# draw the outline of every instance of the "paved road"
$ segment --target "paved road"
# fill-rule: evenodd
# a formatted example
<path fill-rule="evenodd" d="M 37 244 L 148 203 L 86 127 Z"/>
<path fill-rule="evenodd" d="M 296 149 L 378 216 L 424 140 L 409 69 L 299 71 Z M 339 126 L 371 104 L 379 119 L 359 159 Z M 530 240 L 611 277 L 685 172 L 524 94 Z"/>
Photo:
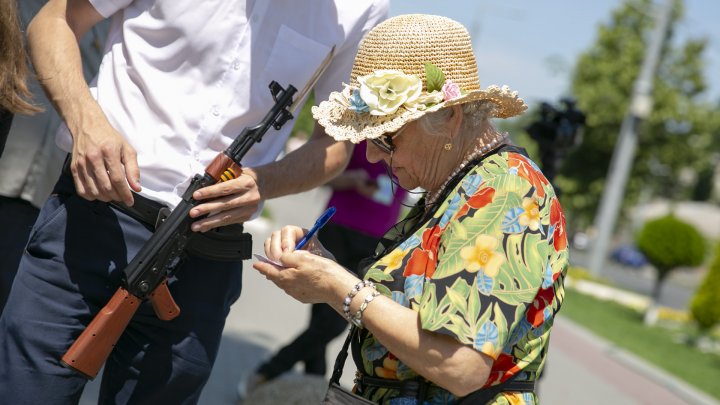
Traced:
<path fill-rule="evenodd" d="M 649 404 L 675 405 L 688 404 L 720 404 L 629 354 L 599 339 L 566 319 L 559 317 L 553 332 L 546 374 L 541 381 L 539 390 L 542 403 L 559 405 L 572 404 L 618 404 L 622 405 Z M 247 373 L 252 371 L 258 363 L 291 339 L 304 328 L 309 318 L 309 307 L 295 301 L 255 272 L 248 264 L 243 275 L 244 288 L 241 298 L 233 307 L 229 316 L 216 365 L 201 398 L 200 405 L 236 405 L 236 383 Z M 323 189 L 295 196 L 271 201 L 268 206 L 275 223 L 310 226 L 324 206 L 327 196 Z M 248 228 L 254 234 L 255 250 L 259 252 L 259 244 L 276 226 L 263 221 L 248 224 Z M 89 385 L 81 401 L 82 405 L 94 404 L 98 385 L 97 381 Z M 337 338 L 328 349 L 328 360 L 330 365 L 342 342 Z M 349 360 L 341 383 L 350 385 L 354 367 Z"/>
<path fill-rule="evenodd" d="M 678 269 L 669 274 L 661 289 L 659 303 L 664 306 L 682 310 L 687 309 L 697 287 L 702 280 L 704 272 L 698 269 Z M 654 284 L 655 278 L 655 270 L 649 265 L 639 269 L 620 265 L 608 258 L 600 276 L 609 280 L 623 288 L 650 297 Z M 585 266 L 589 255 L 587 251 L 572 250 L 571 255 L 571 261 L 574 265 Z"/>

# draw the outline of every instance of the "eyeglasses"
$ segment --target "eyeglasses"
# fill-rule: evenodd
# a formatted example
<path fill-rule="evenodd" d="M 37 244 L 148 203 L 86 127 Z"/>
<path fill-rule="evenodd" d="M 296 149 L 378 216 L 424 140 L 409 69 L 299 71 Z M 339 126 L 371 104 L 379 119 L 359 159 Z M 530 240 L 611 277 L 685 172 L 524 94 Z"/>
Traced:
<path fill-rule="evenodd" d="M 378 148 L 382 151 L 390 155 L 396 148 L 393 142 L 393 139 L 398 136 L 403 132 L 406 127 L 404 127 L 399 130 L 393 133 L 380 135 L 380 137 L 371 139 L 371 142 Z"/>

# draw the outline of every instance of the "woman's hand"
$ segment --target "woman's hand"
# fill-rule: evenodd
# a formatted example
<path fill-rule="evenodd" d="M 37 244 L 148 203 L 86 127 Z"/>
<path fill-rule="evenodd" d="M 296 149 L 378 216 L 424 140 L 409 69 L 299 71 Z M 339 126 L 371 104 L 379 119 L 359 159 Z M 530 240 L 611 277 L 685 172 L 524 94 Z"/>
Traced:
<path fill-rule="evenodd" d="M 297 244 L 306 234 L 308 230 L 295 226 L 284 226 L 281 230 L 275 231 L 268 237 L 264 243 L 264 247 L 267 257 L 274 261 L 278 261 L 283 253 L 294 251 Z M 305 245 L 304 249 L 313 254 L 335 261 L 334 255 L 325 248 L 319 241 L 315 235 Z"/>
<path fill-rule="evenodd" d="M 337 309 L 341 307 L 343 296 L 349 288 L 360 280 L 334 261 L 303 250 L 282 253 L 278 258 L 283 267 L 264 262 L 253 262 L 253 267 L 288 294 L 297 300 L 304 303 L 327 303 Z"/>

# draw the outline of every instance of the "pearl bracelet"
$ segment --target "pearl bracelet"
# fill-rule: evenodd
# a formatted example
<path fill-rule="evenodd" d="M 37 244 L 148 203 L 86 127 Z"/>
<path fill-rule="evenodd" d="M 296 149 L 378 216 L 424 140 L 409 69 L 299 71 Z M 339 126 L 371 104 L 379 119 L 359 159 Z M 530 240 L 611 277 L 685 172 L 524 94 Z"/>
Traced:
<path fill-rule="evenodd" d="M 362 316 L 364 311 L 368 307 L 369 303 L 373 301 L 375 297 L 379 296 L 380 294 L 375 288 L 371 293 L 366 296 L 364 300 L 356 314 L 350 319 L 352 323 L 359 328 L 363 329 Z"/>
<path fill-rule="evenodd" d="M 363 280 L 356 284 L 348 293 L 346 297 L 343 302 L 343 312 L 344 316 L 348 321 L 352 321 L 353 318 L 350 313 L 350 305 L 353 299 L 362 288 L 369 287 L 375 289 L 375 286 L 373 282 L 367 280 Z"/>

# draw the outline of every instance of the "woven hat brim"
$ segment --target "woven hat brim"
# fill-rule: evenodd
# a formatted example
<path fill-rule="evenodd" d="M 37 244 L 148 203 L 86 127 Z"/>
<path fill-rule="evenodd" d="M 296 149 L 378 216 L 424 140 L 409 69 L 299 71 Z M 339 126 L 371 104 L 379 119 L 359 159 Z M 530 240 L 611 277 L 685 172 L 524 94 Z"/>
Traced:
<path fill-rule="evenodd" d="M 329 99 L 311 108 L 314 119 L 324 128 L 326 133 L 338 141 L 350 141 L 356 144 L 364 140 L 377 138 L 386 133 L 397 131 L 406 124 L 418 119 L 427 114 L 454 105 L 481 100 L 488 100 L 493 102 L 496 106 L 492 117 L 503 118 L 508 118 L 519 115 L 527 109 L 527 105 L 517 92 L 510 90 L 508 86 L 500 86 L 493 85 L 484 90 L 477 90 L 469 92 L 457 98 L 440 103 L 424 110 L 408 110 L 401 107 L 394 115 L 378 116 L 365 113 L 359 114 L 351 110 L 347 106 L 336 100 L 339 97 L 343 97 L 340 93 L 334 92 Z"/>

